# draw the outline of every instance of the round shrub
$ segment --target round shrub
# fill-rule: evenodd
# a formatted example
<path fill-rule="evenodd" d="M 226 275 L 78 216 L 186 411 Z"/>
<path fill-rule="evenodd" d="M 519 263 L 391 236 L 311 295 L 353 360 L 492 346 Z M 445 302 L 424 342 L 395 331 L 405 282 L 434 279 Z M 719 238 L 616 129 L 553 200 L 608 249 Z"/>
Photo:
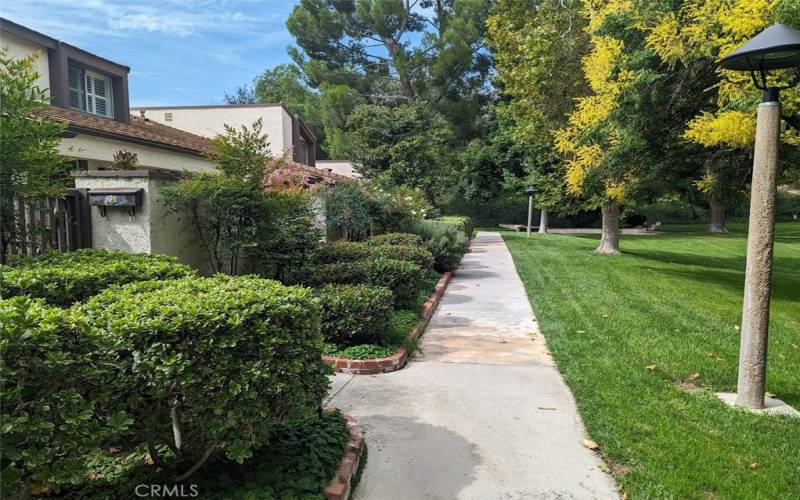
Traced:
<path fill-rule="evenodd" d="M 0 444 L 2 487 L 0 495 L 4 497 L 24 492 L 31 482 L 48 484 L 57 491 L 61 484 L 78 481 L 85 475 L 85 456 L 106 437 L 125 430 L 131 422 L 125 413 L 99 412 L 100 389 L 107 383 L 107 361 L 99 359 L 97 339 L 87 332 L 82 318 L 78 313 L 45 305 L 42 301 L 20 297 L 0 301 L 0 353 L 2 357 L 2 389 L 0 393 L 0 405 L 2 409 L 2 438 Z"/>
<path fill-rule="evenodd" d="M 361 242 L 335 241 L 337 242 L 328 243 L 320 246 L 315 255 L 315 260 L 320 263 L 333 263 L 366 259 L 371 256 L 370 247 Z"/>
<path fill-rule="evenodd" d="M 387 327 L 393 310 L 393 298 L 392 293 L 388 288 L 365 285 L 327 285 L 315 291 L 320 300 L 322 312 L 321 330 L 325 341 L 342 346 L 346 346 L 361 343 L 381 343 L 386 340 L 388 331 Z"/>
<path fill-rule="evenodd" d="M 419 235 L 408 233 L 398 233 L 387 233 L 370 237 L 367 241 L 368 244 L 377 246 L 386 245 L 424 245 L 422 239 Z"/>
<path fill-rule="evenodd" d="M 116 251 L 83 249 L 77 251 L 64 253 L 52 252 L 33 258 L 23 258 L 15 262 L 14 266 L 0 269 L 0 297 L 6 298 L 23 295 L 43 299 L 50 304 L 64 307 L 85 299 L 98 293 L 110 285 L 130 283 L 135 281 L 161 279 L 173 279 L 194 275 L 195 271 L 188 266 L 179 263 L 174 257 L 162 255 L 132 254 Z"/>
<path fill-rule="evenodd" d="M 379 245 L 370 247 L 370 256 L 373 258 L 385 258 L 413 262 L 425 272 L 432 270 L 434 262 L 434 258 L 431 252 L 425 246 L 410 244 L 396 245 Z"/>
<path fill-rule="evenodd" d="M 328 388 L 327 367 L 321 360 L 320 309 L 312 291 L 257 278 L 217 275 L 210 278 L 190 278 L 168 281 L 135 283 L 106 290 L 80 306 L 95 331 L 113 343 L 107 357 L 114 362 L 120 405 L 134 417 L 134 430 L 148 446 L 157 464 L 185 474 L 209 458 L 221 455 L 241 463 L 252 455 L 253 450 L 266 443 L 272 423 L 301 416 L 318 408 Z M 169 457 L 158 453 L 161 444 L 173 450 Z"/>
<path fill-rule="evenodd" d="M 458 226 L 440 221 L 424 220 L 412 224 L 409 229 L 414 233 L 420 235 L 428 248 L 433 255 L 435 260 L 434 266 L 437 271 L 442 272 L 452 271 L 457 268 L 463 256 L 467 252 L 469 243 L 464 233 Z"/>

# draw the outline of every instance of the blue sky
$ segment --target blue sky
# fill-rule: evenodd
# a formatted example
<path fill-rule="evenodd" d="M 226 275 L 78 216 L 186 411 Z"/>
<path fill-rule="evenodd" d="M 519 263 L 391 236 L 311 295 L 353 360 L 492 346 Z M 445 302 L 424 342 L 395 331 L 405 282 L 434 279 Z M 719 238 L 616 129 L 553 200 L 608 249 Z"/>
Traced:
<path fill-rule="evenodd" d="M 285 26 L 285 21 L 297 0 L 0 0 L 0 12 L 3 17 L 111 60 L 130 67 L 129 84 L 132 106 L 182 105 L 222 103 L 226 92 L 231 93 L 240 85 L 249 83 L 265 69 L 289 60 L 285 49 L 293 41 Z"/>

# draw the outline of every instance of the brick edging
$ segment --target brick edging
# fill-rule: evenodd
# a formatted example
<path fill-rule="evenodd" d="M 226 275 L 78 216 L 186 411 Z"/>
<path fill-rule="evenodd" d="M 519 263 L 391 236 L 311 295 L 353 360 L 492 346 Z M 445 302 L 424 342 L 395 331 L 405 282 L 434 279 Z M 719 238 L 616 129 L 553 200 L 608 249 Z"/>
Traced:
<path fill-rule="evenodd" d="M 332 367 L 335 372 L 364 375 L 369 375 L 392 372 L 403 368 L 407 362 L 409 353 L 405 346 L 400 346 L 394 354 L 389 357 L 359 360 L 323 355 L 323 361 Z M 451 278 L 451 272 L 445 272 L 440 278 L 436 285 L 433 293 L 423 306 L 422 311 L 422 320 L 415 326 L 410 335 L 410 339 L 416 339 L 422 334 L 440 301 Z"/>
<path fill-rule="evenodd" d="M 347 428 L 349 435 L 348 441 L 342 458 L 333 477 L 326 488 L 323 491 L 326 500 L 348 500 L 350 496 L 353 486 L 353 480 L 356 476 L 360 461 L 363 455 L 364 446 L 363 428 L 359 422 L 353 417 L 343 412 L 339 412 L 344 416 L 347 421 Z M 336 408 L 326 408 L 325 411 L 330 412 L 336 411 Z"/>

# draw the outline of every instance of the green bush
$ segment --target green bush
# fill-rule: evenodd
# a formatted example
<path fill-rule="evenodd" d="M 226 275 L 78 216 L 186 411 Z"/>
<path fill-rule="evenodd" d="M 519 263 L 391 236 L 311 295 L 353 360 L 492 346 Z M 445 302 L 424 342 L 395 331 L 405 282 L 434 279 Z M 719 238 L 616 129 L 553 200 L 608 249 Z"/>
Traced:
<path fill-rule="evenodd" d="M 26 258 L 18 259 L 13 266 L 0 269 L 0 297 L 6 298 L 23 295 L 40 298 L 53 305 L 68 306 L 98 293 L 112 284 L 123 284 L 136 281 L 180 278 L 192 275 L 196 272 L 188 266 L 178 263 L 174 257 L 160 255 L 132 254 L 121 252 L 86 249 L 64 253 L 53 252 L 34 258 Z"/>
<path fill-rule="evenodd" d="M 388 331 L 387 326 L 393 311 L 393 298 L 392 293 L 388 288 L 366 285 L 327 285 L 315 291 L 320 300 L 322 313 L 321 330 L 325 341 L 342 346 L 363 343 L 382 343 L 386 341 Z"/>
<path fill-rule="evenodd" d="M 412 262 L 418 266 L 426 273 L 433 269 L 434 259 L 433 255 L 425 246 L 419 245 L 382 245 L 370 247 L 372 258 L 382 258 L 399 260 Z"/>
<path fill-rule="evenodd" d="M 435 260 L 434 268 L 439 272 L 445 272 L 455 270 L 458 266 L 463 256 L 467 252 L 469 243 L 463 232 L 455 225 L 439 221 L 425 220 L 412 224 L 408 230 L 421 236 L 427 247 L 433 255 Z"/>
<path fill-rule="evenodd" d="M 380 246 L 381 245 L 424 245 L 422 239 L 419 235 L 408 233 L 400 233 L 397 232 L 393 233 L 386 233 L 370 237 L 367 241 L 368 244 Z"/>
<path fill-rule="evenodd" d="M 86 331 L 83 320 L 76 312 L 44 305 L 42 301 L 21 297 L 0 301 L 0 353 L 2 357 L 2 389 L 0 396 L 2 411 L 2 438 L 0 442 L 2 484 L 1 497 L 24 491 L 31 482 L 45 483 L 58 490 L 58 485 L 79 480 L 85 475 L 85 455 L 106 437 L 126 429 L 131 422 L 125 414 L 107 412 L 103 421 L 98 416 L 98 402 L 102 397 L 97 389 L 105 386 L 107 362 L 96 357 L 98 346 L 95 338 Z"/>
<path fill-rule="evenodd" d="M 464 233 L 467 239 L 471 239 L 475 228 L 473 220 L 467 216 L 458 216 L 453 215 L 449 216 L 443 216 L 437 219 L 436 220 L 458 226 Z"/>
<path fill-rule="evenodd" d="M 379 258 L 378 259 L 322 264 L 313 264 L 296 270 L 288 276 L 288 282 L 313 287 L 318 287 L 328 284 L 365 284 L 385 287 L 391 290 L 394 296 L 396 304 L 402 304 L 415 299 L 422 283 L 424 274 L 420 267 L 411 262 Z"/>
<path fill-rule="evenodd" d="M 371 257 L 371 252 L 370 247 L 361 242 L 337 241 L 319 246 L 315 258 L 316 262 L 326 264 L 367 259 Z"/>
<path fill-rule="evenodd" d="M 383 245 L 367 244 L 367 242 L 347 242 L 340 241 L 320 246 L 316 256 L 317 262 L 326 264 L 359 260 L 385 258 L 413 262 L 426 272 L 433 268 L 433 256 L 425 246 L 420 244 L 394 245 L 385 244 Z"/>
<path fill-rule="evenodd" d="M 327 367 L 321 360 L 320 305 L 311 290 L 287 287 L 277 282 L 253 277 L 216 276 L 212 277 L 136 283 L 108 290 L 94 297 L 81 306 L 95 331 L 113 343 L 106 357 L 115 363 L 115 385 L 120 395 L 119 405 L 134 416 L 134 430 L 148 446 L 157 464 L 183 473 L 208 457 L 223 455 L 240 463 L 252 455 L 252 451 L 265 443 L 273 423 L 300 416 L 318 408 L 328 388 Z M 179 429 L 181 445 L 172 439 L 173 429 Z"/>

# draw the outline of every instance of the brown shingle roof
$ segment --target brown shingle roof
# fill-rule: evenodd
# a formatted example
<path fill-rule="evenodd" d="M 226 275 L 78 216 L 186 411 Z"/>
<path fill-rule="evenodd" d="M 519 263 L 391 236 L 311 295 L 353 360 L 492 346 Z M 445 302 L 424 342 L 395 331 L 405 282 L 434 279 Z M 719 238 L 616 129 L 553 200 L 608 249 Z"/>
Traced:
<path fill-rule="evenodd" d="M 80 133 L 99 136 L 178 151 L 192 154 L 201 155 L 210 151 L 211 143 L 209 139 L 143 118 L 131 115 L 130 123 L 124 123 L 95 115 L 74 110 L 54 106 L 50 106 L 40 112 L 45 116 L 55 120 L 68 123 L 68 130 Z"/>

